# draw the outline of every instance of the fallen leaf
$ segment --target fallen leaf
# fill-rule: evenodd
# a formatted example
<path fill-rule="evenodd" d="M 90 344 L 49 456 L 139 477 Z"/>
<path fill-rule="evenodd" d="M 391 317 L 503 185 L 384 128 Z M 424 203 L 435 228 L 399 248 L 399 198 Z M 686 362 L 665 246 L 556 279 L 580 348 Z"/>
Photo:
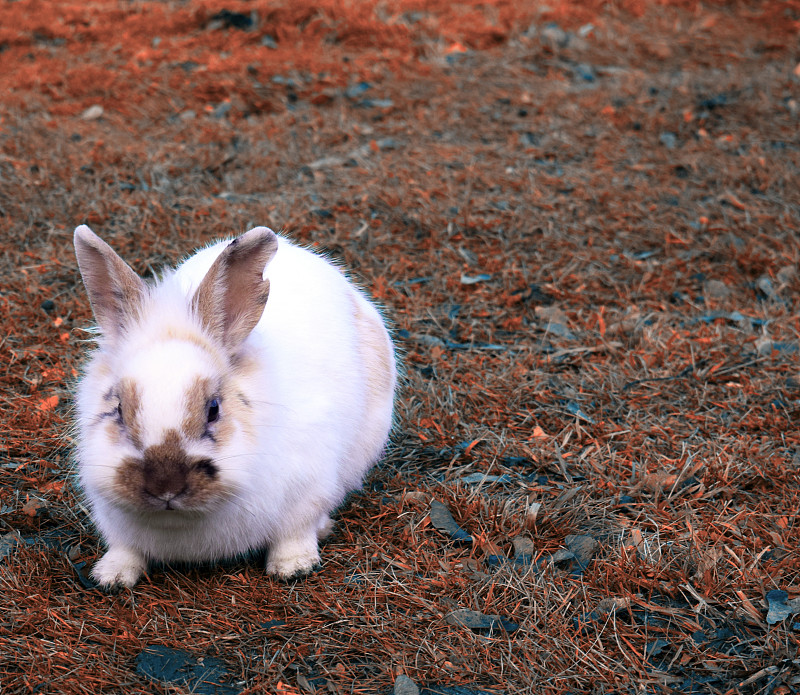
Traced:
<path fill-rule="evenodd" d="M 514 563 L 519 566 L 526 567 L 532 563 L 534 552 L 535 551 L 533 541 L 529 538 L 525 536 L 517 536 L 511 539 L 514 549 Z"/>
<path fill-rule="evenodd" d="M 208 656 L 201 660 L 186 651 L 170 648 L 160 645 L 148 645 L 136 658 L 136 672 L 153 680 L 165 683 L 178 683 L 195 692 L 214 693 L 214 695 L 233 695 L 240 692 L 239 688 L 220 682 L 230 678 L 223 661 Z M 298 693 L 295 689 L 281 691 L 277 692 Z"/>
<path fill-rule="evenodd" d="M 601 615 L 605 615 L 613 611 L 621 610 L 625 610 L 629 608 L 631 604 L 630 598 L 626 597 L 606 597 L 599 602 L 595 611 Z"/>
<path fill-rule="evenodd" d="M 20 541 L 20 537 L 18 533 L 13 531 L 1 536 L 0 537 L 0 559 L 12 554 Z"/>
<path fill-rule="evenodd" d="M 469 285 L 474 284 L 485 281 L 491 280 L 492 276 L 489 274 L 481 274 L 474 276 L 470 276 L 466 274 L 462 274 L 460 280 L 461 284 Z"/>
<path fill-rule="evenodd" d="M 430 510 L 430 518 L 434 527 L 446 534 L 453 540 L 461 542 L 471 543 L 473 540 L 472 536 L 462 529 L 454 519 L 448 508 L 443 504 L 437 500 L 432 500 Z"/>
<path fill-rule="evenodd" d="M 514 481 L 513 477 L 507 474 L 499 475 L 492 475 L 476 472 L 462 477 L 460 481 L 466 484 L 487 483 L 498 482 L 509 483 Z"/>
<path fill-rule="evenodd" d="M 458 609 L 446 615 L 444 620 L 450 625 L 467 627 L 471 629 L 494 631 L 500 629 L 504 630 L 508 632 L 513 632 L 519 628 L 518 624 L 494 614 L 487 615 L 478 611 L 467 609 Z"/>
<path fill-rule="evenodd" d="M 538 502 L 532 502 L 528 507 L 526 514 L 526 523 L 529 527 L 535 525 L 538 517 L 539 512 L 542 508 L 542 504 Z"/>
<path fill-rule="evenodd" d="M 582 573 L 587 567 L 597 550 L 600 544 L 596 539 L 588 535 L 569 535 L 565 537 L 565 543 L 567 547 L 573 554 L 576 566 L 573 566 L 572 572 Z"/>
<path fill-rule="evenodd" d="M 768 610 L 766 622 L 771 625 L 781 622 L 793 614 L 800 613 L 800 597 L 788 601 L 788 592 L 781 590 L 772 590 L 767 593 Z"/>
<path fill-rule="evenodd" d="M 37 406 L 39 410 L 44 412 L 49 411 L 53 409 L 58 405 L 59 401 L 58 395 L 53 395 L 48 397 L 47 397 L 40 400 Z"/>
<path fill-rule="evenodd" d="M 23 513 L 32 518 L 38 515 L 48 507 L 45 502 L 37 498 L 31 498 L 23 505 L 22 509 Z"/>
<path fill-rule="evenodd" d="M 447 54 L 460 53 L 466 53 L 467 49 L 464 45 L 458 42 L 454 42 L 447 48 L 446 52 Z"/>

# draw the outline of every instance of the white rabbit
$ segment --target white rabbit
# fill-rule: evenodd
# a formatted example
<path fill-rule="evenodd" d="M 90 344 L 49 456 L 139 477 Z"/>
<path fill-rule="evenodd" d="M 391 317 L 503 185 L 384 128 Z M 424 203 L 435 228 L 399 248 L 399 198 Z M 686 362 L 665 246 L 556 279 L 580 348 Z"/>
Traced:
<path fill-rule="evenodd" d="M 134 586 L 150 561 L 198 561 L 219 559 L 268 547 L 267 572 L 285 578 L 309 572 L 320 560 L 317 541 L 332 529 L 330 514 L 362 481 L 364 474 L 381 457 L 391 428 L 396 372 L 393 346 L 378 310 L 333 265 L 262 226 L 202 250 L 154 283 L 146 283 L 100 238 L 84 225 L 75 229 L 74 242 L 78 263 L 99 329 L 98 348 L 90 355 L 76 394 L 78 474 L 93 518 L 108 548 L 91 572 L 98 584 Z"/>

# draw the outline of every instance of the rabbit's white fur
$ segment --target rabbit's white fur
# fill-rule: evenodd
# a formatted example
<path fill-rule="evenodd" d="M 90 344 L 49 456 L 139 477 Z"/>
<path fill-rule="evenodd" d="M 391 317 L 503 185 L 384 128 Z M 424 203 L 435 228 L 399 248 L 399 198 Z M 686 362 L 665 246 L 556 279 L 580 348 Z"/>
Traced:
<path fill-rule="evenodd" d="M 195 561 L 219 559 L 255 549 L 268 547 L 267 571 L 284 578 L 309 571 L 319 562 L 318 541 L 331 530 L 330 515 L 382 454 L 391 426 L 396 373 L 392 344 L 377 309 L 328 261 L 260 227 L 240 237 L 273 244 L 263 277 L 268 279 L 269 294 L 262 316 L 241 341 L 210 330 L 193 300 L 211 268 L 230 243 L 226 240 L 200 251 L 153 285 L 136 285 L 116 256 L 88 227 L 80 226 L 75 233 L 76 253 L 100 328 L 99 347 L 91 355 L 77 390 L 78 471 L 92 516 L 109 549 L 94 567 L 93 576 L 102 585 L 134 585 L 150 561 Z M 158 477 L 154 495 L 141 491 L 149 485 L 148 476 Z M 219 420 L 211 423 L 211 402 L 219 402 Z M 185 477 L 186 493 L 168 476 Z"/>

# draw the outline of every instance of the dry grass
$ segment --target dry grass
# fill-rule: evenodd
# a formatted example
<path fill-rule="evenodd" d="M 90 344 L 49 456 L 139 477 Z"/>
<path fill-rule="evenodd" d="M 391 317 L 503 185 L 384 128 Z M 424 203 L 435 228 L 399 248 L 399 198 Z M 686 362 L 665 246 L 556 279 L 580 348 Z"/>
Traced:
<path fill-rule="evenodd" d="M 209 2 L 76 5 L 19 1 L 0 8 L 3 103 L 0 107 L 0 194 L 3 344 L 0 515 L 0 688 L 4 692 L 388 692 L 401 672 L 432 693 L 793 693 L 800 689 L 797 614 L 769 625 L 767 593 L 776 588 L 800 596 L 800 427 L 800 281 L 798 3 L 558 3 L 524 12 L 513 3 L 226 3 L 255 21 L 248 31 L 226 25 Z M 85 568 L 100 551 L 70 470 L 70 384 L 83 354 L 90 316 L 70 246 L 71 230 L 87 221 L 143 274 L 216 237 L 266 223 L 341 260 L 385 304 L 406 372 L 392 450 L 342 512 L 319 572 L 302 582 L 282 584 L 264 577 L 259 557 L 208 567 L 156 568 L 136 589 L 110 597 L 84 584 Z M 137 658 L 153 645 L 179 650 L 223 685 L 151 681 Z M 472 542 L 455 542 L 430 520 L 431 502 L 443 502 Z M 505 627 L 469 629 L 452 618 L 461 608 L 504 619 Z M 596 539 L 584 566 L 568 553 L 572 535 Z M 99 119 L 80 117 L 93 104 L 105 108 Z"/>

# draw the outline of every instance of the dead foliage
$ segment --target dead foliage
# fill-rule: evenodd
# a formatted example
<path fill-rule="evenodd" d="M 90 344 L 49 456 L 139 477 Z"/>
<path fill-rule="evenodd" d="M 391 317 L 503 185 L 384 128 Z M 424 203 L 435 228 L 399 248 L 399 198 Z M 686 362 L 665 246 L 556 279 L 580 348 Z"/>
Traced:
<path fill-rule="evenodd" d="M 429 693 L 694 692 L 787 694 L 798 690 L 800 448 L 798 107 L 800 75 L 796 52 L 800 3 L 784 2 L 465 2 L 107 2 L 84 3 L 19 0 L 0 7 L 0 219 L 2 223 L 2 485 L 0 489 L 0 688 L 4 692 L 389 692 L 401 673 Z M 343 510 L 318 572 L 303 582 L 284 584 L 265 578 L 259 557 L 208 567 L 157 568 L 133 591 L 107 596 L 86 582 L 86 569 L 100 551 L 71 471 L 70 388 L 85 350 L 90 316 L 71 249 L 70 232 L 81 221 L 90 224 L 144 275 L 216 237 L 265 223 L 340 259 L 386 307 L 406 371 L 394 441 L 385 460 Z"/>

